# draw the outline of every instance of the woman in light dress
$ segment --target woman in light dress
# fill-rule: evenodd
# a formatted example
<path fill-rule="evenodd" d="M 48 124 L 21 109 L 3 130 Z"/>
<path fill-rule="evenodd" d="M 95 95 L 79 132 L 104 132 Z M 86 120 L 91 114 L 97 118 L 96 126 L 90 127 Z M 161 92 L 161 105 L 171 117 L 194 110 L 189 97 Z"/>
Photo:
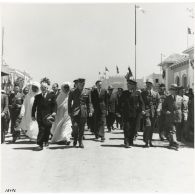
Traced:
<path fill-rule="evenodd" d="M 30 87 L 29 93 L 26 95 L 21 109 L 20 117 L 22 117 L 22 120 L 20 124 L 20 128 L 24 131 L 26 131 L 26 135 L 31 139 L 29 140 L 35 140 L 37 139 L 38 131 L 38 125 L 36 121 L 32 121 L 31 114 L 32 110 L 32 106 L 34 102 L 34 97 L 38 94 L 40 93 L 40 84 L 37 82 L 33 82 L 31 86 Z"/>
<path fill-rule="evenodd" d="M 65 142 L 66 145 L 69 145 L 70 143 L 71 134 L 72 130 L 72 125 L 70 116 L 68 114 L 68 99 L 70 88 L 70 84 L 69 82 L 65 82 L 61 87 L 61 91 L 56 100 L 57 104 L 57 115 L 56 113 L 55 121 L 52 126 L 51 131 L 52 136 L 51 143 Z"/>

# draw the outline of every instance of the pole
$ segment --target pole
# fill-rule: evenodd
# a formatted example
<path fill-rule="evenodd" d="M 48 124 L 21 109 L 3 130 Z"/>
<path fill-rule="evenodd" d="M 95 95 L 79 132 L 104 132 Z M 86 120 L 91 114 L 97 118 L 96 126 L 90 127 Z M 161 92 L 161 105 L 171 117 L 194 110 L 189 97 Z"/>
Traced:
<path fill-rule="evenodd" d="M 187 31 L 187 33 L 187 49 L 188 47 L 188 38 L 189 36 Z"/>
<path fill-rule="evenodd" d="M 135 6 L 135 82 L 136 80 L 136 67 L 137 69 L 136 64 L 136 40 L 137 42 L 136 38 L 137 40 L 136 33 L 137 29 L 136 28 L 136 4 Z"/>
<path fill-rule="evenodd" d="M 1 60 L 1 65 L 3 65 L 3 61 L 4 51 L 4 27 L 2 27 L 2 45 L 1 58 L 2 62 Z"/>

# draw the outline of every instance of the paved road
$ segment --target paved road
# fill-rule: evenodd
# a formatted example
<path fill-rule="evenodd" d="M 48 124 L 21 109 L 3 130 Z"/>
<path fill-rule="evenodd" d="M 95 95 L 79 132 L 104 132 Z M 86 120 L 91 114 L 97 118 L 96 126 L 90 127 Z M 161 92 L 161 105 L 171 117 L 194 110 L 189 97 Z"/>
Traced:
<path fill-rule="evenodd" d="M 195 192 L 194 189 L 194 148 L 183 145 L 179 151 L 169 150 L 167 147 L 169 142 L 159 142 L 157 133 L 154 136 L 154 148 L 143 148 L 142 133 L 140 132 L 138 138 L 135 142 L 135 146 L 128 149 L 124 148 L 123 141 L 123 135 L 121 130 L 116 130 L 111 133 L 106 133 L 106 141 L 103 143 L 93 140 L 94 136 L 88 131 L 85 132 L 86 136 L 86 140 L 84 141 L 85 149 L 76 148 L 54 144 L 49 146 L 49 148 L 42 151 L 34 151 L 36 144 L 28 141 L 28 139 L 24 139 L 19 140 L 14 144 L 7 143 L 1 145 L 2 165 L 2 185 L 1 190 L 3 193 L 7 189 L 14 189 L 18 192 L 82 192 L 153 192 L 170 193 L 175 192 L 190 193 Z M 6 140 L 10 140 L 9 135 Z"/>

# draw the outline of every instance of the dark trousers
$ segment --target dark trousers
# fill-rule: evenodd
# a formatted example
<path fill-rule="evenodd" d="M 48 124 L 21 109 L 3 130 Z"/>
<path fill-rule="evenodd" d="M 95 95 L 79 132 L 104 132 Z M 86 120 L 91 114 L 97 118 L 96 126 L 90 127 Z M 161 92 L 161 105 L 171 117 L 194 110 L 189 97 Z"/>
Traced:
<path fill-rule="evenodd" d="M 38 122 L 38 124 L 39 130 L 37 140 L 37 144 L 42 147 L 43 145 L 43 143 L 48 143 L 49 139 L 50 132 L 51 126 L 52 125 L 45 125 L 41 120 L 36 122 Z"/>
<path fill-rule="evenodd" d="M 121 124 L 123 124 L 122 119 L 122 117 L 120 117 L 116 116 L 116 127 L 122 129 L 123 129 L 123 125 Z M 119 126 L 120 124 L 120 128 Z"/>
<path fill-rule="evenodd" d="M 108 130 L 110 131 L 114 123 L 115 119 L 115 113 L 109 112 L 106 118 L 106 122 Z"/>
<path fill-rule="evenodd" d="M 133 141 L 136 129 L 136 118 L 128 118 L 130 119 L 125 119 L 124 122 L 124 135 L 125 143 L 133 144 Z"/>
<path fill-rule="evenodd" d="M 11 133 L 13 134 L 15 130 L 14 131 L 16 124 L 16 122 L 18 118 L 19 117 L 20 111 L 18 112 L 12 112 L 11 117 Z"/>
<path fill-rule="evenodd" d="M 180 126 L 180 124 L 178 123 L 173 123 L 175 122 L 172 123 L 168 123 L 168 128 L 167 126 L 168 134 L 168 140 L 171 146 L 175 145 L 176 144 L 177 144 L 176 132 L 177 130 Z"/>
<path fill-rule="evenodd" d="M 94 114 L 94 133 L 96 137 L 98 137 L 105 138 L 105 134 L 104 130 L 106 122 L 106 114 L 104 113 L 100 113 L 95 111 Z"/>
<path fill-rule="evenodd" d="M 145 116 L 144 121 L 144 128 L 143 139 L 146 144 L 147 144 L 152 141 L 153 132 L 154 130 L 154 126 L 156 118 L 156 117 Z"/>
<path fill-rule="evenodd" d="M 78 139 L 79 143 L 80 144 L 81 144 L 83 139 L 84 131 L 85 124 L 86 122 L 86 118 L 79 117 L 81 116 L 79 115 L 72 117 L 72 122 L 73 128 L 74 134 L 73 132 L 74 136 L 74 142 L 77 142 Z"/>
<path fill-rule="evenodd" d="M 162 138 L 166 135 L 167 135 L 167 130 L 166 119 L 166 115 L 163 113 L 161 113 L 159 117 L 158 123 L 159 137 Z"/>
<path fill-rule="evenodd" d="M 6 123 L 6 121 L 5 116 L 3 117 L 1 117 L 1 143 L 4 143 L 5 139 Z"/>
<path fill-rule="evenodd" d="M 88 117 L 87 120 L 88 130 L 89 128 L 91 132 L 94 132 L 94 117 L 92 116 L 93 117 Z"/>
<path fill-rule="evenodd" d="M 139 112 L 136 117 L 136 124 L 135 135 L 134 135 L 135 137 L 138 132 L 139 130 L 140 132 L 141 125 L 141 121 L 142 113 Z"/>

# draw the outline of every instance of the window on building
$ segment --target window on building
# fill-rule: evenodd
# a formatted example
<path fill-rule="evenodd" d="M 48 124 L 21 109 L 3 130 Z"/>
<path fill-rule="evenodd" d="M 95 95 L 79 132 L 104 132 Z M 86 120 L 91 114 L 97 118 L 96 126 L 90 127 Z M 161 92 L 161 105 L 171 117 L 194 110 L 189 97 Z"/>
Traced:
<path fill-rule="evenodd" d="M 155 83 L 159 83 L 159 79 L 155 79 Z"/>
<path fill-rule="evenodd" d="M 180 80 L 179 76 L 176 76 L 175 83 L 178 85 L 176 86 L 180 86 Z"/>
<path fill-rule="evenodd" d="M 186 90 L 187 86 L 187 76 L 184 74 L 182 77 L 182 85 Z"/>

